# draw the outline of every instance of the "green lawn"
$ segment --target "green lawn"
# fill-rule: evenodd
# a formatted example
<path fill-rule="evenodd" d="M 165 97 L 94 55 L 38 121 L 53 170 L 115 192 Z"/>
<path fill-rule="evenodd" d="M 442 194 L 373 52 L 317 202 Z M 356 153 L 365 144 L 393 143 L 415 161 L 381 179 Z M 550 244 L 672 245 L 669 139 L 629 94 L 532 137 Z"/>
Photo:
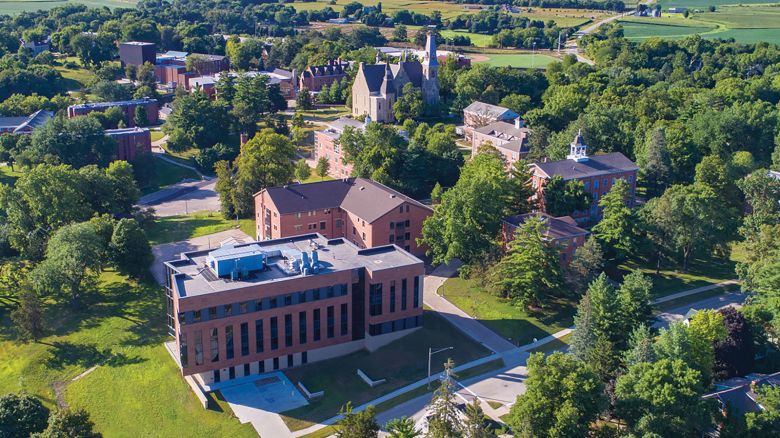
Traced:
<path fill-rule="evenodd" d="M 307 111 L 301 111 L 305 121 L 307 122 L 321 124 L 336 120 L 340 117 L 349 115 L 351 113 L 350 109 L 345 106 L 333 106 L 331 107 L 314 109 Z"/>
<path fill-rule="evenodd" d="M 494 67 L 509 66 L 519 68 L 535 68 L 544 69 L 551 63 L 559 60 L 555 57 L 539 53 L 534 54 L 530 53 L 508 54 L 494 54 L 483 54 L 490 59 L 486 61 L 477 61 L 480 62 L 485 62 Z"/>
<path fill-rule="evenodd" d="M 150 134 L 152 143 L 159 140 L 165 136 L 165 134 L 161 131 L 151 131 Z"/>
<path fill-rule="evenodd" d="M 356 406 L 425 377 L 427 372 L 427 353 L 429 347 L 455 346 L 448 354 L 441 354 L 433 360 L 433 372 L 441 372 L 443 363 L 449 356 L 459 365 L 487 355 L 489 351 L 462 333 L 437 314 L 426 309 L 423 328 L 372 353 L 361 351 L 342 357 L 286 371 L 285 372 L 293 383 L 301 381 L 311 391 L 325 390 L 325 396 L 314 401 L 307 406 L 286 412 L 281 416 L 291 430 L 299 430 L 309 426 L 314 422 L 323 420 L 337 414 L 339 410 L 348 400 Z M 371 388 L 355 374 L 358 367 L 373 379 L 387 379 L 384 384 Z"/>
<path fill-rule="evenodd" d="M 664 302 L 654 306 L 656 313 L 660 313 L 677 308 L 709 298 L 721 295 L 727 292 L 736 292 L 740 291 L 740 285 L 730 285 L 713 289 L 692 295 L 687 296 Z"/>
<path fill-rule="evenodd" d="M 185 168 L 155 157 L 154 159 L 155 171 L 155 175 L 149 186 L 142 189 L 142 194 L 147 194 L 168 186 L 178 183 L 185 179 L 200 179 L 197 173 L 190 169 Z"/>
<path fill-rule="evenodd" d="M 13 171 L 10 166 L 4 165 L 0 165 L 0 184 L 13 185 L 18 178 L 22 176 L 21 168 L 18 165 L 14 167 Z"/>
<path fill-rule="evenodd" d="M 210 212 L 199 212 L 183 215 L 159 218 L 145 231 L 152 245 L 179 241 L 228 230 L 236 226 L 235 220 L 227 220 L 220 213 Z M 240 219 L 239 224 L 240 229 L 252 237 L 254 233 L 254 219 Z"/>
<path fill-rule="evenodd" d="M 630 40 L 642 40 L 657 37 L 668 39 L 680 39 L 691 35 L 704 33 L 712 29 L 711 27 L 685 26 L 668 24 L 653 23 L 649 22 L 645 23 L 640 23 L 632 21 L 621 21 L 620 24 L 622 25 L 626 38 Z"/>
<path fill-rule="evenodd" d="M 546 343 L 528 351 L 531 353 L 541 352 L 545 354 L 549 354 L 559 350 L 568 346 L 572 333 L 566 335 Z"/>
<path fill-rule="evenodd" d="M 438 291 L 441 294 L 458 307 L 492 329 L 505 338 L 511 338 L 512 342 L 518 345 L 522 345 L 533 342 L 534 338 L 540 339 L 554 333 L 571 326 L 576 308 L 576 304 L 572 301 L 558 300 L 551 304 L 551 308 L 543 312 L 530 314 L 510 301 L 493 295 L 482 289 L 476 280 L 466 280 L 459 278 L 449 278 Z"/>
<path fill-rule="evenodd" d="M 619 265 L 619 270 L 623 273 L 638 269 L 652 278 L 653 284 L 652 296 L 656 298 L 694 288 L 718 283 L 736 278 L 733 260 L 710 259 L 712 260 L 694 260 L 686 273 L 678 269 L 663 267 L 657 275 L 654 267 L 650 267 L 645 263 L 640 264 L 634 260 Z"/>
<path fill-rule="evenodd" d="M 89 85 L 96 78 L 93 72 L 89 69 L 83 67 L 77 57 L 65 57 L 57 59 L 62 64 L 69 62 L 74 62 L 78 66 L 75 68 L 68 68 L 62 65 L 56 67 L 66 81 L 66 89 L 71 90 L 79 90 Z M 0 13 L 2 13 L 3 6 L 9 4 L 7 3 L 0 1 Z"/>
<path fill-rule="evenodd" d="M 131 282 L 113 272 L 104 272 L 97 290 L 85 295 L 79 307 L 51 303 L 46 309 L 47 336 L 37 343 L 15 344 L 7 309 L 0 307 L 0 394 L 24 391 L 42 398 L 47 406 L 53 408 L 56 402 L 52 386 L 57 382 L 66 382 L 63 399 L 69 407 L 86 409 L 98 430 L 106 437 L 175 436 L 229 436 L 252 437 L 257 435 L 250 425 L 242 425 L 228 413 L 203 409 L 200 405 L 162 344 L 166 339 L 164 293 L 157 285 Z M 70 380 L 95 365 L 99 365 L 95 370 L 75 382 Z"/>
<path fill-rule="evenodd" d="M 0 3 L 0 15 L 4 14 L 15 15 L 27 11 L 48 10 L 60 6 L 71 4 L 84 4 L 90 7 L 101 7 L 106 6 L 113 9 L 118 7 L 129 8 L 134 8 L 137 2 L 133 0 L 80 0 L 76 1 L 60 0 L 5 0 Z"/>

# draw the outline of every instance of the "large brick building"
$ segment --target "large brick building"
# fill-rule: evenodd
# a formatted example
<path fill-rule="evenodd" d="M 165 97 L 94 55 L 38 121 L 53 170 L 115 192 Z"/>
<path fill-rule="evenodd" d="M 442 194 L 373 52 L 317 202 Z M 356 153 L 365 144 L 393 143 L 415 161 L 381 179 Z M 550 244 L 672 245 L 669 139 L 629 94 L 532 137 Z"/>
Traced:
<path fill-rule="evenodd" d="M 581 134 L 577 134 L 570 146 L 570 153 L 565 160 L 542 162 L 532 164 L 532 184 L 537 193 L 536 198 L 544 209 L 544 188 L 548 180 L 557 175 L 567 181 L 574 180 L 582 183 L 586 192 L 592 195 L 592 203 L 587 211 L 572 212 L 571 216 L 580 221 L 596 221 L 601 218 L 602 209 L 598 205 L 599 200 L 608 193 L 613 184 L 619 179 L 625 179 L 630 185 L 630 196 L 627 202 L 629 206 L 633 207 L 635 199 L 636 181 L 638 167 L 629 159 L 619 152 L 588 156 L 587 147 Z"/>
<path fill-rule="evenodd" d="M 507 165 L 510 166 L 517 161 L 525 158 L 528 154 L 529 150 L 528 143 L 530 134 L 530 130 L 524 127 L 523 121 L 518 116 L 511 124 L 503 121 L 497 121 L 475 129 L 471 132 L 472 142 L 472 155 L 476 155 L 479 147 L 484 144 L 490 144 L 502 155 Z"/>
<path fill-rule="evenodd" d="M 50 111 L 39 110 L 29 116 L 11 117 L 0 117 L 0 134 L 6 133 L 21 134 L 30 134 L 36 129 L 41 127 L 47 123 L 50 119 L 54 117 L 54 113 Z"/>
<path fill-rule="evenodd" d="M 314 155 L 315 161 L 324 158 L 329 164 L 328 175 L 337 178 L 346 178 L 350 176 L 352 172 L 352 164 L 344 162 L 344 155 L 343 150 L 339 142 L 339 138 L 347 127 L 351 127 L 363 131 L 367 123 L 370 123 L 370 118 L 367 118 L 365 123 L 351 118 L 342 117 L 326 124 L 326 129 L 314 132 Z"/>
<path fill-rule="evenodd" d="M 166 344 L 184 375 L 191 376 L 202 386 L 239 377 L 264 373 L 339 356 L 363 349 L 370 351 L 412 332 L 422 325 L 423 262 L 394 245 L 362 250 L 344 238 L 328 239 L 316 233 L 289 238 L 227 246 L 217 249 L 183 253 L 181 259 L 164 262 L 167 294 L 168 331 L 176 340 Z"/>
<path fill-rule="evenodd" d="M 390 244 L 394 244 L 416 255 L 423 255 L 426 249 L 418 245 L 416 239 L 421 236 L 423 220 L 433 213 L 431 208 L 400 193 L 374 181 L 362 178 L 350 178 L 305 184 L 298 184 L 265 189 L 255 194 L 256 234 L 258 240 L 274 239 L 297 235 L 308 232 L 318 232 L 329 238 L 345 238 L 363 249 Z"/>
<path fill-rule="evenodd" d="M 330 85 L 347 77 L 347 70 L 349 66 L 349 62 L 339 59 L 335 60 L 331 60 L 325 65 L 310 66 L 301 73 L 299 80 L 299 88 L 306 88 L 314 92 L 319 92 L 323 86 Z"/>
<path fill-rule="evenodd" d="M 123 68 L 127 65 L 142 66 L 144 63 L 155 64 L 156 58 L 156 47 L 155 43 L 135 41 L 131 41 L 127 42 L 123 42 L 119 44 L 119 51 L 120 63 Z"/>
<path fill-rule="evenodd" d="M 117 145 L 114 158 L 116 160 L 133 161 L 138 155 L 147 154 L 151 154 L 151 137 L 149 129 L 134 127 L 132 128 L 126 128 L 105 130 L 105 134 L 117 141 Z"/>
<path fill-rule="evenodd" d="M 507 108 L 477 101 L 474 101 L 462 111 L 464 120 L 463 133 L 467 141 L 471 142 L 473 131 L 476 129 L 497 122 L 501 122 L 514 123 L 515 120 L 520 117 L 517 113 Z"/>
<path fill-rule="evenodd" d="M 576 248 L 581 247 L 590 233 L 588 231 L 577 226 L 577 222 L 569 216 L 558 217 L 554 217 L 545 213 L 538 212 L 512 216 L 505 218 L 502 222 L 502 235 L 505 248 L 507 243 L 514 239 L 516 231 L 528 219 L 532 217 L 538 217 L 542 219 L 545 225 L 545 237 L 551 241 L 560 250 L 560 265 L 567 266 L 573 258 Z"/>
<path fill-rule="evenodd" d="M 88 103 L 72 105 L 67 108 L 67 114 L 69 118 L 86 115 L 94 111 L 103 112 L 112 107 L 118 107 L 125 112 L 125 122 L 126 126 L 131 127 L 135 126 L 134 118 L 135 114 L 135 108 L 140 106 L 145 107 L 147 115 L 148 124 L 152 125 L 158 123 L 158 101 L 154 99 L 145 98 L 139 99 L 123 101 Z"/>

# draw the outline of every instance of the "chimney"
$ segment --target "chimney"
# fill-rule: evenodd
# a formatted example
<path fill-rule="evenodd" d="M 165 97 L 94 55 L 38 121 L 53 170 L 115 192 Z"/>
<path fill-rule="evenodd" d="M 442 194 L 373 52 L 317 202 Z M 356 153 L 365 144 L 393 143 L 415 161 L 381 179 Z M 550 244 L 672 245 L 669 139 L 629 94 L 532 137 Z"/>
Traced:
<path fill-rule="evenodd" d="M 524 122 L 522 118 L 518 116 L 518 117 L 514 119 L 514 122 L 515 128 L 519 129 L 524 127 Z"/>

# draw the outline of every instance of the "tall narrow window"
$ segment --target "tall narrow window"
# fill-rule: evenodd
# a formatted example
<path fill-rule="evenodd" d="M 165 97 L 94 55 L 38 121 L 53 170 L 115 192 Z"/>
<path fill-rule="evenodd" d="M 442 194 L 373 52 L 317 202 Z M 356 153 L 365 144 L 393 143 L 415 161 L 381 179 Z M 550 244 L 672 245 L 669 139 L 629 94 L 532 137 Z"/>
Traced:
<path fill-rule="evenodd" d="M 219 361 L 219 350 L 218 331 L 217 327 L 210 330 L 210 340 L 211 358 L 211 362 L 215 362 Z"/>
<path fill-rule="evenodd" d="M 396 287 L 394 279 L 390 284 L 390 308 L 389 310 L 391 313 L 396 311 Z"/>
<path fill-rule="evenodd" d="M 249 353 L 249 342 L 248 323 L 244 322 L 246 323 L 241 323 L 240 327 L 241 347 L 241 355 L 246 357 Z"/>
<path fill-rule="evenodd" d="M 285 347 L 291 347 L 293 343 L 292 322 L 292 314 L 288 314 L 284 316 L 285 336 Z"/>
<path fill-rule="evenodd" d="M 180 343 L 179 347 L 180 353 L 180 361 L 182 368 L 188 368 L 188 360 L 187 339 L 187 335 L 183 333 L 179 337 Z"/>
<path fill-rule="evenodd" d="M 307 316 L 305 311 L 301 311 L 299 314 L 299 343 L 304 345 L 307 341 L 307 323 L 306 316 Z"/>
<path fill-rule="evenodd" d="M 335 310 L 334 306 L 327 306 L 327 337 L 332 339 L 335 335 Z"/>
<path fill-rule="evenodd" d="M 382 315 L 382 286 L 381 282 L 376 284 L 371 284 L 369 294 L 369 313 L 371 316 Z"/>
<path fill-rule="evenodd" d="M 271 337 L 271 350 L 277 350 L 279 345 L 278 341 L 278 317 L 271 317 L 270 321 L 271 327 L 270 325 Z"/>
<path fill-rule="evenodd" d="M 321 309 L 313 309 L 313 340 L 316 342 L 321 339 Z"/>
<path fill-rule="evenodd" d="M 340 336 L 344 336 L 348 334 L 348 303 L 342 303 L 340 309 Z"/>
<path fill-rule="evenodd" d="M 203 348 L 202 333 L 201 329 L 195 332 L 195 365 L 203 365 L 204 361 Z"/>
<path fill-rule="evenodd" d="M 226 347 L 226 359 L 232 359 L 234 356 L 234 347 L 233 328 L 232 324 L 225 327 Z"/>
<path fill-rule="evenodd" d="M 407 279 L 402 279 L 401 296 L 401 310 L 403 311 L 407 309 Z"/>
<path fill-rule="evenodd" d="M 420 307 L 420 297 L 421 299 L 420 292 L 420 278 L 421 277 L 417 276 L 414 279 L 414 296 L 413 307 L 416 308 Z"/>
<path fill-rule="evenodd" d="M 259 319 L 255 321 L 255 326 L 256 348 L 256 353 L 260 353 L 264 351 L 264 341 L 263 320 Z"/>

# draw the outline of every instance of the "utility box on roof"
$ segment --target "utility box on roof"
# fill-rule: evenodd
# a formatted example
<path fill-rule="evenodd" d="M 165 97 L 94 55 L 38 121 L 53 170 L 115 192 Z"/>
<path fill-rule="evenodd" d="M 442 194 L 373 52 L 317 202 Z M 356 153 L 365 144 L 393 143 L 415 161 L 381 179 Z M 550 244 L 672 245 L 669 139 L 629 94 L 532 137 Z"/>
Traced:
<path fill-rule="evenodd" d="M 218 277 L 228 277 L 234 279 L 239 279 L 245 277 L 251 273 L 256 271 L 263 270 L 265 266 L 265 253 L 255 244 L 241 246 L 234 246 L 230 245 L 210 252 L 207 260 L 209 266 Z"/>

